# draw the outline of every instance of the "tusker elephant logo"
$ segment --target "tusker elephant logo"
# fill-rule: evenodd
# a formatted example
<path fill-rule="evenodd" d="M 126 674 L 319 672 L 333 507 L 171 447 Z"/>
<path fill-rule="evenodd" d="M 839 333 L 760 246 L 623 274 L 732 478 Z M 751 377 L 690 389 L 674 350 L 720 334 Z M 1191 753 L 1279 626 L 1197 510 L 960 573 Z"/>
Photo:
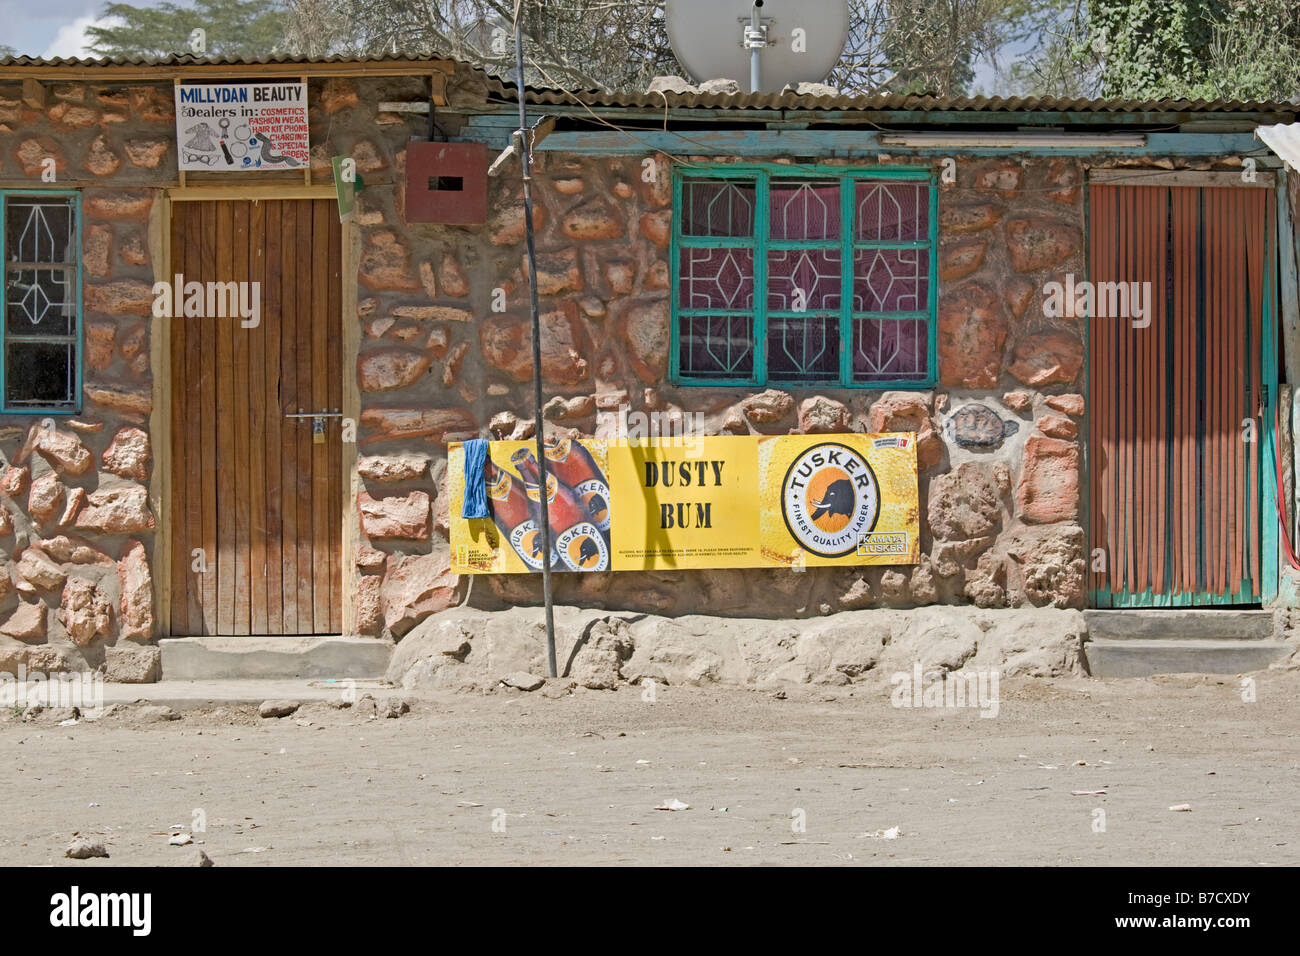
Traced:
<path fill-rule="evenodd" d="M 583 522 L 568 529 L 560 535 L 557 543 L 561 560 L 567 570 L 583 572 L 609 570 L 609 553 L 599 532 L 593 524 Z"/>
<path fill-rule="evenodd" d="M 518 555 L 530 569 L 536 571 L 541 570 L 543 565 L 542 536 L 540 531 L 530 519 L 522 523 L 511 532 L 510 541 Z M 552 552 L 551 563 L 555 562 L 554 552 Z"/>
<path fill-rule="evenodd" d="M 583 494 L 583 500 L 593 521 L 600 525 L 608 519 L 609 507 L 605 496 L 598 492 Z"/>
<path fill-rule="evenodd" d="M 528 554 L 539 562 L 541 559 L 541 537 L 540 532 L 533 530 L 526 533 L 521 542 L 524 549 Z"/>
<path fill-rule="evenodd" d="M 821 442 L 806 449 L 792 462 L 784 477 L 782 485 L 782 515 L 787 529 L 803 549 L 812 554 L 828 558 L 842 557 L 855 551 L 861 536 L 872 532 L 879 515 L 879 487 L 874 472 L 861 454 L 847 445 L 837 442 Z"/>
<path fill-rule="evenodd" d="M 600 560 L 600 549 L 593 538 L 589 537 L 583 537 L 578 547 L 577 562 L 584 569 L 592 567 Z"/>
<path fill-rule="evenodd" d="M 833 474 L 820 492 L 814 493 L 811 489 L 806 496 L 812 509 L 811 521 L 820 526 L 837 525 L 841 527 L 848 522 L 856 502 L 856 497 L 851 480 L 836 469 L 825 469 Z M 823 475 L 818 474 L 819 484 Z"/>

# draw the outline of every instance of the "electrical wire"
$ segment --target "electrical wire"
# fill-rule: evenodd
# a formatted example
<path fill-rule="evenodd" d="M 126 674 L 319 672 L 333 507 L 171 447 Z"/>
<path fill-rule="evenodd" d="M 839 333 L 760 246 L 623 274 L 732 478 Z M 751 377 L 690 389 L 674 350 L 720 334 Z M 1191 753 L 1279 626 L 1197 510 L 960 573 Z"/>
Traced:
<path fill-rule="evenodd" d="M 527 57 L 529 65 L 540 73 L 553 89 L 583 109 L 597 123 L 623 135 L 637 145 L 642 144 L 635 134 L 647 131 L 642 127 L 622 126 L 602 116 L 574 92 L 559 85 L 536 59 Z M 1103 167 L 1088 166 L 1084 168 L 1131 169 L 1133 178 L 1158 177 L 1181 171 L 1202 172 L 1207 170 L 1152 169 L 1148 167 L 1107 166 Z M 1019 195 L 1051 194 L 1082 185 L 1082 181 L 1041 187 L 1019 187 L 1014 191 Z M 651 149 L 656 153 L 683 167 L 701 169 L 712 168 L 712 164 L 698 163 L 665 149 Z M 943 191 L 964 190 L 982 193 L 999 192 L 996 186 L 967 185 L 954 183 L 942 183 Z M 681 140 L 700 148 L 701 153 L 719 154 L 717 145 L 700 142 L 678 131 L 674 134 Z M 791 163 L 788 168 L 796 172 L 815 172 L 819 170 L 819 163 Z M 663 131 L 668 132 L 669 101 L 665 92 L 659 91 L 664 101 Z M 881 132 L 890 133 L 900 132 L 866 120 L 853 125 L 868 126 Z M 1265 145 L 1246 152 L 1242 155 L 1267 155 L 1271 152 Z M 878 152 L 896 155 L 896 147 L 880 146 Z M 916 158 L 933 164 L 938 156 L 917 156 Z M 951 152 L 958 157 L 964 154 L 958 147 Z M 978 157 L 982 160 L 995 159 L 998 157 Z M 1225 169 L 1218 172 L 1234 172 L 1236 169 Z"/>

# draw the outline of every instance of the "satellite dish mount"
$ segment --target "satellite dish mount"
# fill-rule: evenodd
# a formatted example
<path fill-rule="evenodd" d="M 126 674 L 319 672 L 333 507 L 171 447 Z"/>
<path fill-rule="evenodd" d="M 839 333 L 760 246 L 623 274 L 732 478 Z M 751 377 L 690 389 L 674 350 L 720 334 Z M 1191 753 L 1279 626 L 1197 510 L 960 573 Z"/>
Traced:
<path fill-rule="evenodd" d="M 757 93 L 761 91 L 761 51 L 769 45 L 768 31 L 771 18 L 761 18 L 760 13 L 764 0 L 753 0 L 751 15 L 748 21 L 740 20 L 743 25 L 742 46 L 750 52 L 750 93 Z"/>

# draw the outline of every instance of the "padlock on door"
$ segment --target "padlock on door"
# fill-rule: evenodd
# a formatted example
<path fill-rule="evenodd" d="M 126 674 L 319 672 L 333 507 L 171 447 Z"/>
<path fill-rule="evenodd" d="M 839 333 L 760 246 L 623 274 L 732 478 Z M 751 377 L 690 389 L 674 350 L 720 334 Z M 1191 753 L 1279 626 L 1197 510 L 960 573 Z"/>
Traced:
<path fill-rule="evenodd" d="M 294 420 L 311 419 L 312 433 L 312 444 L 326 444 L 326 426 L 328 418 L 342 418 L 341 414 L 338 410 L 330 411 L 323 410 L 316 412 L 304 412 L 301 408 L 295 413 L 286 413 L 284 418 Z"/>

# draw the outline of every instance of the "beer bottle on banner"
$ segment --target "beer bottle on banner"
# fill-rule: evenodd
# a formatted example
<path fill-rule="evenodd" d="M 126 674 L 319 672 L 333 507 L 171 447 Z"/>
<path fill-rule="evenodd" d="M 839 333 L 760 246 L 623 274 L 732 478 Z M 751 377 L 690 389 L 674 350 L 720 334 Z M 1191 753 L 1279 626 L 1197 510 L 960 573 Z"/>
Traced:
<path fill-rule="evenodd" d="M 592 522 L 585 506 L 572 489 L 557 480 L 555 474 L 547 474 L 547 497 L 549 524 L 556 551 L 564 568 L 574 571 L 595 571 L 608 570 L 610 566 L 610 549 L 600 529 Z M 523 478 L 528 497 L 539 504 L 536 514 L 540 512 L 540 469 L 531 452 L 524 447 L 513 453 L 511 460 Z"/>
<path fill-rule="evenodd" d="M 487 469 L 487 491 L 489 507 L 496 525 L 518 555 L 531 570 L 539 571 L 543 568 L 541 557 L 542 537 L 524 487 L 510 472 L 489 461 Z M 558 559 L 553 549 L 550 564 L 555 565 Z"/>
<path fill-rule="evenodd" d="M 610 492 L 607 482 L 590 453 L 578 442 L 571 439 L 551 437 L 545 441 L 545 452 L 551 472 L 572 489 L 583 503 L 592 521 L 602 531 L 608 543 L 610 523 Z"/>

